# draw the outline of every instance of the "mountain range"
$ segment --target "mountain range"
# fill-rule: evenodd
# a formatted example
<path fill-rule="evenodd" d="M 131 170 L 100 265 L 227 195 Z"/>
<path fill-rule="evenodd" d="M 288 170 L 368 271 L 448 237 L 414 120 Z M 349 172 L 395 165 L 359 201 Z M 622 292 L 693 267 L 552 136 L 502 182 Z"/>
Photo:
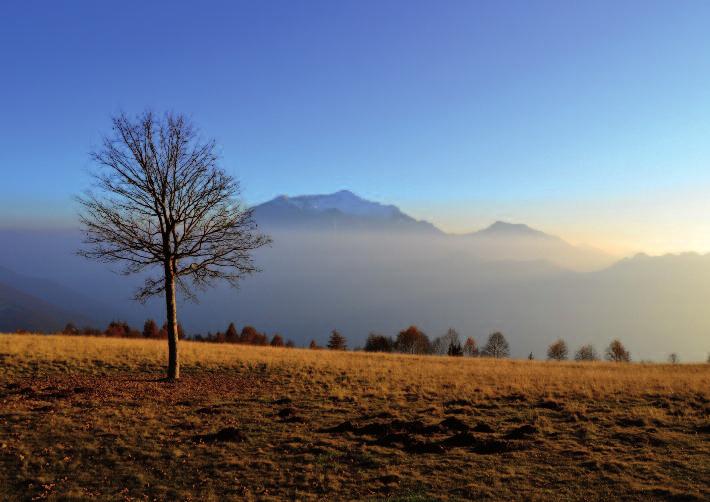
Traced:
<path fill-rule="evenodd" d="M 592 342 L 600 349 L 616 336 L 626 342 L 635 357 L 661 359 L 673 350 L 686 360 L 704 360 L 710 347 L 710 318 L 704 301 L 710 297 L 710 256 L 693 254 L 654 257 L 641 255 L 619 260 L 590 248 L 572 245 L 560 238 L 522 224 L 499 222 L 469 234 L 447 234 L 429 222 L 416 220 L 392 205 L 367 201 L 347 190 L 331 194 L 276 198 L 253 208 L 259 228 L 273 236 L 273 246 L 259 251 L 255 257 L 263 272 L 245 279 L 237 291 L 221 285 L 200 295 L 200 303 L 179 302 L 179 318 L 190 334 L 221 330 L 232 320 L 241 326 L 249 324 L 305 344 L 312 338 L 323 343 L 332 329 L 338 328 L 354 347 L 362 344 L 370 331 L 392 334 L 410 324 L 417 324 L 434 337 L 453 325 L 463 336 L 473 335 L 480 343 L 492 330 L 502 330 L 509 338 L 514 356 L 525 356 L 531 351 L 541 356 L 546 346 L 560 336 L 573 345 Z M 17 329 L 54 330 L 66 322 L 103 324 L 119 318 L 138 326 L 148 317 L 163 319 L 163 299 L 157 298 L 142 306 L 130 300 L 140 277 L 126 278 L 110 271 L 105 265 L 89 262 L 75 256 L 81 239 L 77 230 L 0 230 L 0 262 L 6 270 L 0 270 L 0 330 L 11 331 Z"/>
<path fill-rule="evenodd" d="M 342 190 L 331 194 L 290 197 L 283 195 L 254 207 L 255 217 L 259 224 L 269 232 L 281 233 L 285 231 L 308 231 L 340 233 L 373 232 L 392 234 L 400 238 L 422 236 L 434 241 L 438 238 L 446 246 L 465 254 L 486 260 L 510 260 L 519 261 L 544 260 L 561 267 L 583 271 L 599 269 L 614 263 L 614 258 L 593 248 L 573 246 L 560 238 L 532 228 L 525 224 L 496 221 L 487 228 L 463 235 L 447 234 L 429 222 L 412 218 L 393 205 L 386 205 L 366 200 L 347 190 Z"/>
<path fill-rule="evenodd" d="M 441 234 L 441 231 L 429 222 L 416 220 L 402 212 L 395 205 L 387 205 L 365 200 L 347 190 L 342 190 L 332 194 L 322 195 L 310 195 L 291 197 L 283 195 L 255 207 L 254 211 L 257 222 L 264 228 L 280 230 L 353 231 L 380 231 L 404 233 L 412 233 Z"/>

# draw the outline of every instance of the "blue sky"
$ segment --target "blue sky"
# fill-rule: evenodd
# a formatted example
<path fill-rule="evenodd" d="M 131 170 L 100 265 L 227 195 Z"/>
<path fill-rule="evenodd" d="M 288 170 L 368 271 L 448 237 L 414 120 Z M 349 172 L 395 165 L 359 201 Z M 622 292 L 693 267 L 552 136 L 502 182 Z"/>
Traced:
<path fill-rule="evenodd" d="M 162 2 L 64 2 L 8 1 L 0 5 L 0 226 L 72 225 L 71 196 L 87 186 L 88 153 L 108 130 L 110 116 L 122 109 L 132 114 L 147 108 L 184 112 L 221 145 L 224 166 L 242 181 L 248 202 L 260 202 L 280 194 L 322 193 L 347 188 L 370 198 L 397 204 L 408 212 L 456 232 L 474 229 L 497 219 L 520 220 L 571 239 L 617 250 L 642 249 L 653 252 L 710 249 L 710 97 L 710 3 L 706 2 L 446 2 Z"/>

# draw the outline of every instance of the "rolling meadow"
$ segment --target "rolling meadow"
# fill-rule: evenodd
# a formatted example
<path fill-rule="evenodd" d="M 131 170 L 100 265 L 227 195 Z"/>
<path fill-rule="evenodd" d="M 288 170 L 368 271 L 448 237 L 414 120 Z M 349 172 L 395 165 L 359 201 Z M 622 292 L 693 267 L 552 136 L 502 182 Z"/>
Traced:
<path fill-rule="evenodd" d="M 0 500 L 280 500 L 468 500 L 708 500 L 710 491 L 710 364 L 575 363 L 416 356 L 181 342 L 183 377 L 177 383 L 164 382 L 165 344 L 161 341 L 68 336 L 0 335 Z"/>

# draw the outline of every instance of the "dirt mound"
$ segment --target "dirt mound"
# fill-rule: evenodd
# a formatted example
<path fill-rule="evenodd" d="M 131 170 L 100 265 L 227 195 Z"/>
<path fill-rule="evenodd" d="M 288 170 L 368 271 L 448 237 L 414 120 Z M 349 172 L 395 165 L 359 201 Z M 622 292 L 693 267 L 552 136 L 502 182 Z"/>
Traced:
<path fill-rule="evenodd" d="M 383 475 L 376 478 L 375 477 L 373 481 L 377 481 L 382 483 L 387 484 L 399 483 L 401 479 L 399 475 L 393 474 L 386 474 L 388 475 Z"/>
<path fill-rule="evenodd" d="M 209 443 L 226 442 L 241 442 L 246 441 L 246 438 L 241 431 L 232 426 L 221 429 L 214 433 L 203 434 L 194 436 L 193 440 L 197 442 Z"/>
<path fill-rule="evenodd" d="M 564 409 L 563 404 L 553 400 L 543 400 L 534 405 L 535 407 L 545 409 L 560 411 Z"/>
<path fill-rule="evenodd" d="M 617 425 L 624 427 L 643 427 L 647 425 L 647 421 L 642 418 L 623 417 L 617 420 Z"/>
<path fill-rule="evenodd" d="M 465 423 L 459 419 L 455 417 L 448 417 L 439 423 L 439 427 L 449 430 L 455 431 L 459 431 L 461 432 L 469 430 L 469 426 Z"/>
<path fill-rule="evenodd" d="M 346 421 L 332 427 L 319 429 L 317 432 L 324 433 L 338 433 L 351 432 L 356 429 L 355 425 L 350 421 Z"/>
<path fill-rule="evenodd" d="M 451 414 L 451 415 L 456 414 L 468 414 L 469 412 L 470 411 L 464 408 L 449 408 L 444 411 L 444 413 L 448 415 Z"/>
<path fill-rule="evenodd" d="M 288 407 L 282 409 L 278 411 L 276 415 L 285 423 L 304 423 L 305 419 L 297 414 L 296 410 L 292 407 Z"/>
<path fill-rule="evenodd" d="M 289 407 L 281 409 L 277 412 L 277 416 L 281 417 L 279 418 L 284 418 L 295 415 L 295 409 L 290 407 Z"/>
<path fill-rule="evenodd" d="M 414 443 L 415 441 L 411 435 L 407 433 L 401 432 L 391 432 L 393 433 L 388 433 L 376 439 L 373 444 L 380 446 L 391 446 L 395 445 L 406 446 Z"/>
<path fill-rule="evenodd" d="M 440 445 L 445 448 L 469 448 L 472 452 L 480 454 L 499 454 L 521 449 L 509 441 L 485 438 L 486 439 L 479 438 L 468 432 L 462 432 L 449 437 L 439 442 Z"/>
<path fill-rule="evenodd" d="M 465 406 L 469 406 L 471 405 L 471 401 L 464 399 L 453 399 L 455 400 L 451 400 L 444 402 L 444 407 Z"/>
<path fill-rule="evenodd" d="M 525 424 L 510 431 L 504 436 L 508 439 L 526 439 L 533 435 L 537 434 L 539 432 L 537 428 L 530 424 Z"/>
<path fill-rule="evenodd" d="M 460 432 L 440 441 L 441 445 L 449 448 L 454 447 L 471 447 L 477 445 L 479 441 L 474 435 L 468 432 Z"/>
<path fill-rule="evenodd" d="M 665 440 L 660 438 L 654 433 L 646 431 L 647 432 L 618 432 L 611 435 L 611 438 L 620 443 L 639 448 L 648 447 L 646 446 L 662 447 L 668 444 Z"/>
<path fill-rule="evenodd" d="M 413 435 L 402 432 L 390 433 L 375 440 L 373 444 L 380 446 L 391 447 L 398 447 L 409 453 L 420 454 L 441 454 L 445 452 L 445 447 L 438 442 L 434 441 L 430 442 L 417 440 Z"/>
<path fill-rule="evenodd" d="M 442 444 L 438 442 L 414 442 L 408 446 L 404 449 L 409 453 L 420 454 L 443 454 L 446 452 L 446 448 Z"/>
<path fill-rule="evenodd" d="M 424 435 L 431 435 L 442 431 L 442 427 L 436 424 L 430 425 L 426 424 L 420 420 L 414 420 L 408 421 L 397 419 L 389 421 L 378 421 L 363 425 L 358 427 L 350 421 L 346 421 L 333 427 L 320 429 L 319 432 L 328 433 L 337 433 L 350 432 L 357 435 L 373 436 L 380 437 L 393 433 L 402 433 Z"/>
<path fill-rule="evenodd" d="M 216 405 L 211 405 L 213 406 L 208 406 L 200 408 L 196 410 L 196 413 L 206 415 L 216 415 L 222 413 L 223 411 L 220 407 Z"/>
<path fill-rule="evenodd" d="M 394 419 L 395 415 L 387 411 L 378 412 L 378 413 L 362 415 L 360 418 L 362 420 L 385 419 Z"/>
<path fill-rule="evenodd" d="M 527 396 L 523 394 L 519 393 L 515 393 L 503 397 L 502 399 L 503 399 L 510 402 L 524 402 L 528 400 Z"/>
<path fill-rule="evenodd" d="M 473 432 L 484 433 L 493 433 L 495 432 L 493 428 L 489 425 L 483 422 L 479 422 L 476 426 L 471 429 Z"/>

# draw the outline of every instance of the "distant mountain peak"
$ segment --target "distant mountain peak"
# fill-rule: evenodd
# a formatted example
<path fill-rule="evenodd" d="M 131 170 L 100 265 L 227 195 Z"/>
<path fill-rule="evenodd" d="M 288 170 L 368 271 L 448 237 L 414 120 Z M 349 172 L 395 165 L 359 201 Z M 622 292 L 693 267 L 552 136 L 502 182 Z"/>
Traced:
<path fill-rule="evenodd" d="M 554 237 L 533 228 L 525 224 L 519 223 L 512 223 L 498 220 L 496 221 L 488 227 L 472 234 L 477 236 L 494 237 L 531 237 L 552 239 Z"/>
<path fill-rule="evenodd" d="M 390 205 L 385 205 L 365 199 L 348 190 L 344 189 L 333 193 L 327 194 L 305 195 L 291 197 L 283 195 L 270 202 L 275 202 L 286 203 L 299 209 L 306 211 L 322 212 L 332 210 L 337 210 L 347 215 L 386 218 L 398 217 L 403 214 L 396 206 Z"/>
<path fill-rule="evenodd" d="M 320 225 L 326 224 L 330 227 L 337 221 L 343 224 L 364 228 L 374 225 L 380 228 L 396 228 L 441 233 L 431 224 L 424 221 L 418 221 L 404 213 L 395 205 L 381 203 L 365 199 L 347 189 L 342 189 L 333 193 L 295 196 L 282 195 L 255 207 L 255 213 L 259 222 L 264 223 L 291 224 L 307 222 Z"/>
<path fill-rule="evenodd" d="M 498 220 L 491 224 L 488 228 L 488 230 L 495 231 L 509 231 L 513 230 L 518 231 L 532 231 L 533 229 L 527 225 L 522 223 L 514 223 Z"/>

